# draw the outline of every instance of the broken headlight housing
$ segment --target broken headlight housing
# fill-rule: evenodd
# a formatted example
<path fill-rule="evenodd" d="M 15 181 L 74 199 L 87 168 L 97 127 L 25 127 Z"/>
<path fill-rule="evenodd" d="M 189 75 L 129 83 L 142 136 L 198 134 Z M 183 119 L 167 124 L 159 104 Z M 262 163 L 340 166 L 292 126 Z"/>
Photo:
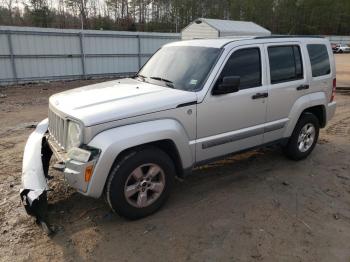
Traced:
<path fill-rule="evenodd" d="M 80 124 L 72 121 L 69 121 L 68 124 L 67 139 L 66 148 L 67 152 L 70 148 L 75 147 L 79 147 L 82 143 L 82 129 Z"/>

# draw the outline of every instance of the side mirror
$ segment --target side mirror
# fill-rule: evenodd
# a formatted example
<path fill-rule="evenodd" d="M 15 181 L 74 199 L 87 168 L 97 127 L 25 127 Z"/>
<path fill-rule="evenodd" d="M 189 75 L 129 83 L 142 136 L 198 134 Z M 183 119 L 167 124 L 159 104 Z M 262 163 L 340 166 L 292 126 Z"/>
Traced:
<path fill-rule="evenodd" d="M 240 77 L 238 76 L 226 76 L 228 77 L 224 77 L 221 83 L 217 83 L 214 87 L 212 91 L 212 94 L 215 95 L 219 95 L 237 92 L 239 91 L 240 79 Z"/>

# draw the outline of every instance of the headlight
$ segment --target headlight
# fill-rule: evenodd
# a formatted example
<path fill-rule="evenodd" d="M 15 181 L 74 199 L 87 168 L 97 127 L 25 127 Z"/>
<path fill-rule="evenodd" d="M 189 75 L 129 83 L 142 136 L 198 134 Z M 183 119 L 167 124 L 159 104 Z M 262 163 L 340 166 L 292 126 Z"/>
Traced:
<path fill-rule="evenodd" d="M 78 147 L 81 145 L 82 139 L 82 132 L 81 128 L 79 124 L 71 121 L 69 121 L 68 124 L 67 141 L 66 146 L 66 150 L 68 150 L 73 147 Z"/>

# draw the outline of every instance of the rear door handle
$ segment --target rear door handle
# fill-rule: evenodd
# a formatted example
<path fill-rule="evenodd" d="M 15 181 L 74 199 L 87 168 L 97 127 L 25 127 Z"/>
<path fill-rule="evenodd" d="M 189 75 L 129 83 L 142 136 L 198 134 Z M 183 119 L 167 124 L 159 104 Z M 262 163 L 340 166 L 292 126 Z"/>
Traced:
<path fill-rule="evenodd" d="M 301 85 L 296 88 L 298 91 L 303 90 L 309 89 L 309 85 L 305 84 L 307 85 Z"/>
<path fill-rule="evenodd" d="M 257 99 L 264 98 L 268 97 L 268 93 L 257 93 L 251 97 L 253 98 L 251 99 Z"/>

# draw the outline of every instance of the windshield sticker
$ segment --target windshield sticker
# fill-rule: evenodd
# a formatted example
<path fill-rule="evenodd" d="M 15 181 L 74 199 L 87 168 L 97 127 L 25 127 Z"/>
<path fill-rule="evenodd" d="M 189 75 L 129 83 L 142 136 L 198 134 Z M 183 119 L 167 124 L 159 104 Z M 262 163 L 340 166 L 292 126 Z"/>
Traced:
<path fill-rule="evenodd" d="M 196 85 L 198 81 L 199 80 L 193 79 L 190 81 L 191 86 L 192 85 Z"/>

